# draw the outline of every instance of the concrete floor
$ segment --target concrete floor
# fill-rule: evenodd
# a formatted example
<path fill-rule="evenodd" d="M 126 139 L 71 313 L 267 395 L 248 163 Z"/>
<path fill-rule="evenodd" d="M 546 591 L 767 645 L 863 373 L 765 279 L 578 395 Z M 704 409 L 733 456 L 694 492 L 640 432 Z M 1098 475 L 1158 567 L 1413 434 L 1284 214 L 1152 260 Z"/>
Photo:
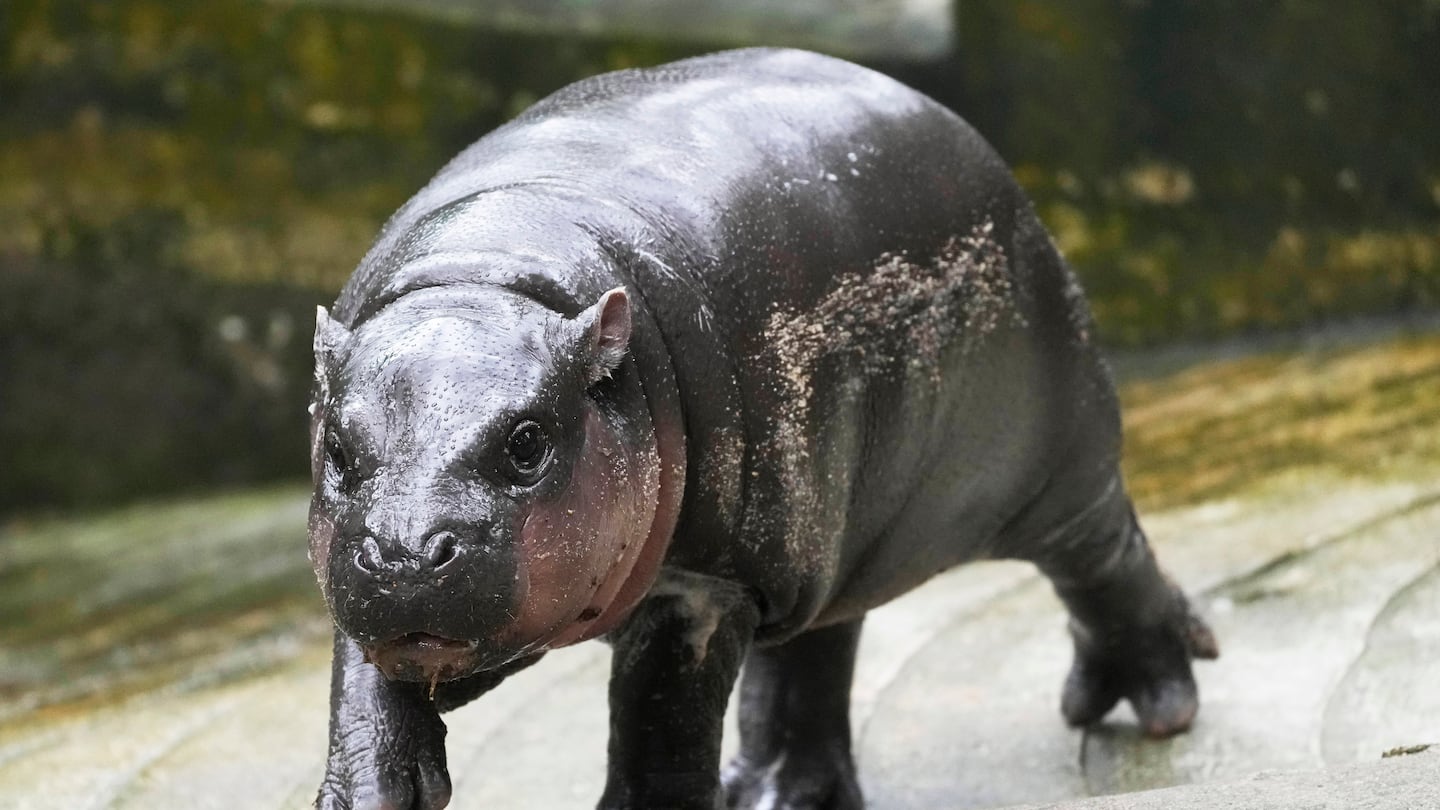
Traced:
<path fill-rule="evenodd" d="M 1089 732 L 1066 729 L 1056 708 L 1069 654 L 1061 609 L 1045 583 L 1021 564 L 986 563 L 953 571 L 871 615 L 863 639 L 852 706 L 857 756 L 871 810 L 1046 805 L 1084 797 L 1189 784 L 1192 792 L 1097 804 L 1096 808 L 1185 806 L 1276 806 L 1307 796 L 1299 785 L 1397 783 L 1399 799 L 1372 791 L 1374 807 L 1440 807 L 1439 757 L 1427 752 L 1406 764 L 1377 763 L 1388 748 L 1440 741 L 1440 480 L 1440 458 L 1427 424 L 1368 469 L 1298 460 L 1275 464 L 1230 490 L 1198 488 L 1194 497 L 1149 496 L 1144 522 L 1164 564 L 1190 591 L 1222 641 L 1222 659 L 1197 665 L 1203 707 L 1193 732 L 1163 743 L 1140 740 L 1125 708 Z M 0 808 L 264 808 L 308 806 L 324 757 L 328 642 L 318 600 L 286 590 L 301 575 L 304 493 L 289 488 L 235 501 L 127 512 L 105 525 L 139 520 L 131 535 L 154 539 L 139 556 L 90 522 L 11 526 L 0 538 L 0 616 Z M 594 643 L 558 652 L 450 718 L 449 754 L 457 808 L 586 808 L 598 798 L 603 772 L 607 647 Z M 1204 417 L 1209 437 L 1227 432 L 1219 401 L 1193 395 L 1199 382 L 1179 375 L 1153 395 L 1132 387 L 1126 397 L 1142 432 Z M 1318 358 L 1280 357 L 1256 382 L 1236 381 L 1233 365 L 1216 366 L 1209 380 L 1226 379 L 1225 402 L 1251 397 L 1277 373 L 1296 374 L 1322 388 L 1356 373 L 1354 351 Z M 217 509 L 234 511 L 223 537 L 207 536 L 204 554 L 231 561 L 215 568 L 167 564 Z M 1374 397 L 1354 404 L 1370 423 L 1413 432 L 1415 422 Z M 1429 339 L 1417 386 L 1422 401 L 1440 380 L 1440 340 Z M 1257 772 L 1325 770 L 1298 778 L 1296 789 L 1255 793 Z M 238 565 L 251 584 L 222 611 L 203 600 L 233 578 Z M 79 559 L 97 563 L 96 580 L 69 581 L 54 572 Z M 180 601 L 166 581 L 208 583 L 198 601 Z M 1402 358 L 1383 347 L 1363 349 L 1376 369 L 1394 369 Z M 1143 461 L 1132 477 L 1141 492 L 1164 471 Z M 1328 435 L 1349 424 L 1321 415 L 1302 429 Z M 1234 453 L 1265 454 L 1259 439 L 1240 443 Z M 1365 391 L 1389 390 L 1379 370 Z M 1142 451 L 1155 436 L 1135 434 Z"/>

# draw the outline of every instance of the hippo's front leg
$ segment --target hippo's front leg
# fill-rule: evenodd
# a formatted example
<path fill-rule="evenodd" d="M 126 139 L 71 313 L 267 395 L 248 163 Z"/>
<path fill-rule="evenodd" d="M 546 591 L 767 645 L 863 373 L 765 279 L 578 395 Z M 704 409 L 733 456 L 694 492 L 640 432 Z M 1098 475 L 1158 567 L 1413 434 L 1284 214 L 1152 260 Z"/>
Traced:
<path fill-rule="evenodd" d="M 542 653 L 522 658 L 495 669 L 436 685 L 432 692 L 425 684 L 387 680 L 375 666 L 365 661 L 361 647 L 337 630 L 333 656 L 329 748 L 325 775 L 315 805 L 322 810 L 356 809 L 374 807 L 429 810 L 447 806 L 451 793 L 444 746 L 445 727 L 438 714 L 459 707 L 492 689 L 510 675 L 540 660 Z"/>
<path fill-rule="evenodd" d="M 611 635 L 614 651 L 609 693 L 611 721 L 607 786 L 599 806 L 603 810 L 643 808 L 673 808 L 677 810 L 712 810 L 723 805 L 719 777 L 722 724 L 728 697 L 750 645 L 760 615 L 754 599 L 741 586 L 707 578 L 683 575 L 663 581 L 620 630 Z"/>
<path fill-rule="evenodd" d="M 448 805 L 451 792 L 444 747 L 445 727 L 425 684 L 387 680 L 377 668 L 366 661 L 359 646 L 337 630 L 332 668 L 329 746 L 325 775 L 315 804 L 321 810 L 358 810 L 362 808 L 392 808 L 437 810 Z"/>

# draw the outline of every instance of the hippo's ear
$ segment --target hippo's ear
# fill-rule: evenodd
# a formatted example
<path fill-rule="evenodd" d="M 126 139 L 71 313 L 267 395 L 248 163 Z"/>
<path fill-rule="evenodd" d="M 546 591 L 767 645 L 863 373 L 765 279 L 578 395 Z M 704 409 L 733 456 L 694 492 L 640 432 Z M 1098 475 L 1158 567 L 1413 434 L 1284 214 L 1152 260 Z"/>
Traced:
<path fill-rule="evenodd" d="M 627 350 L 632 328 L 631 309 L 628 295 L 622 286 L 605 292 L 596 303 L 577 316 L 576 321 L 580 328 L 578 355 L 584 364 L 587 382 L 592 384 L 610 376 L 619 366 Z"/>
<path fill-rule="evenodd" d="M 321 362 L 328 362 L 333 355 L 336 348 L 346 335 L 347 331 L 341 323 L 332 318 L 324 306 L 317 306 L 316 315 L 316 326 L 313 346 L 317 364 Z"/>
<path fill-rule="evenodd" d="M 314 396 L 315 402 L 322 402 L 328 397 L 328 371 L 333 364 L 337 348 L 348 332 L 341 323 L 332 318 L 323 306 L 317 306 L 317 316 L 313 347 L 315 359 L 315 387 Z M 316 406 L 313 402 L 311 408 L 312 416 Z"/>

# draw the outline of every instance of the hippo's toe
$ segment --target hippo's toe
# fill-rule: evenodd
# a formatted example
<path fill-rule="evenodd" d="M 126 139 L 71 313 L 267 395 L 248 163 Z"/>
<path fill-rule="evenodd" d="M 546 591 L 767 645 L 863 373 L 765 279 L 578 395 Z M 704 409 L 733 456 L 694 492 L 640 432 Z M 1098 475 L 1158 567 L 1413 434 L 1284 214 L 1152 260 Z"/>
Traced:
<path fill-rule="evenodd" d="M 781 753 L 770 763 L 754 763 L 741 756 L 732 761 L 722 774 L 727 810 L 751 810 L 755 808 L 774 808 L 778 810 L 863 810 L 864 803 L 852 759 L 842 751 L 793 750 Z"/>
<path fill-rule="evenodd" d="M 427 763 L 415 763 L 413 767 L 375 769 L 359 775 L 340 779 L 328 775 L 314 803 L 317 810 L 441 810 L 448 805 L 451 795 L 450 780 L 443 764 Z"/>
<path fill-rule="evenodd" d="M 1191 667 L 1192 660 L 1218 658 L 1218 645 L 1210 628 L 1191 611 L 1183 596 L 1178 597 L 1174 618 L 1155 626 L 1118 631 L 1102 639 L 1082 628 L 1072 627 L 1076 651 L 1075 660 L 1064 686 L 1061 709 L 1064 717 L 1071 726 L 1086 726 L 1100 721 L 1122 698 L 1130 701 L 1145 735 L 1161 739 L 1190 729 L 1199 708 L 1198 691 Z"/>

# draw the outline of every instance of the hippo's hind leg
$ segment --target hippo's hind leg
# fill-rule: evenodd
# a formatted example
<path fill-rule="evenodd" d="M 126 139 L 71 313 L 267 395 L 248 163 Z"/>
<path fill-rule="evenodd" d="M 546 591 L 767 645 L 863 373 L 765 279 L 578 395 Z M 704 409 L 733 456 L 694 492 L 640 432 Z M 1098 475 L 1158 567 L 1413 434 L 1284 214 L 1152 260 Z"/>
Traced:
<path fill-rule="evenodd" d="M 1050 579 L 1068 610 L 1076 655 L 1062 694 L 1062 712 L 1068 723 L 1078 726 L 1098 722 L 1122 697 L 1131 703 L 1147 736 L 1164 737 L 1189 729 L 1198 708 L 1198 695 L 1190 664 L 1194 658 L 1216 658 L 1219 649 L 1210 628 L 1194 614 L 1183 592 L 1161 571 L 1118 479 L 1109 494 L 1033 551 L 1032 559 Z"/>
<path fill-rule="evenodd" d="M 863 802 L 852 758 L 849 719 L 850 690 L 861 620 L 811 630 L 779 646 L 752 650 L 744 667 L 739 698 L 740 752 L 723 773 L 728 808 L 775 808 L 779 810 L 861 810 Z"/>

